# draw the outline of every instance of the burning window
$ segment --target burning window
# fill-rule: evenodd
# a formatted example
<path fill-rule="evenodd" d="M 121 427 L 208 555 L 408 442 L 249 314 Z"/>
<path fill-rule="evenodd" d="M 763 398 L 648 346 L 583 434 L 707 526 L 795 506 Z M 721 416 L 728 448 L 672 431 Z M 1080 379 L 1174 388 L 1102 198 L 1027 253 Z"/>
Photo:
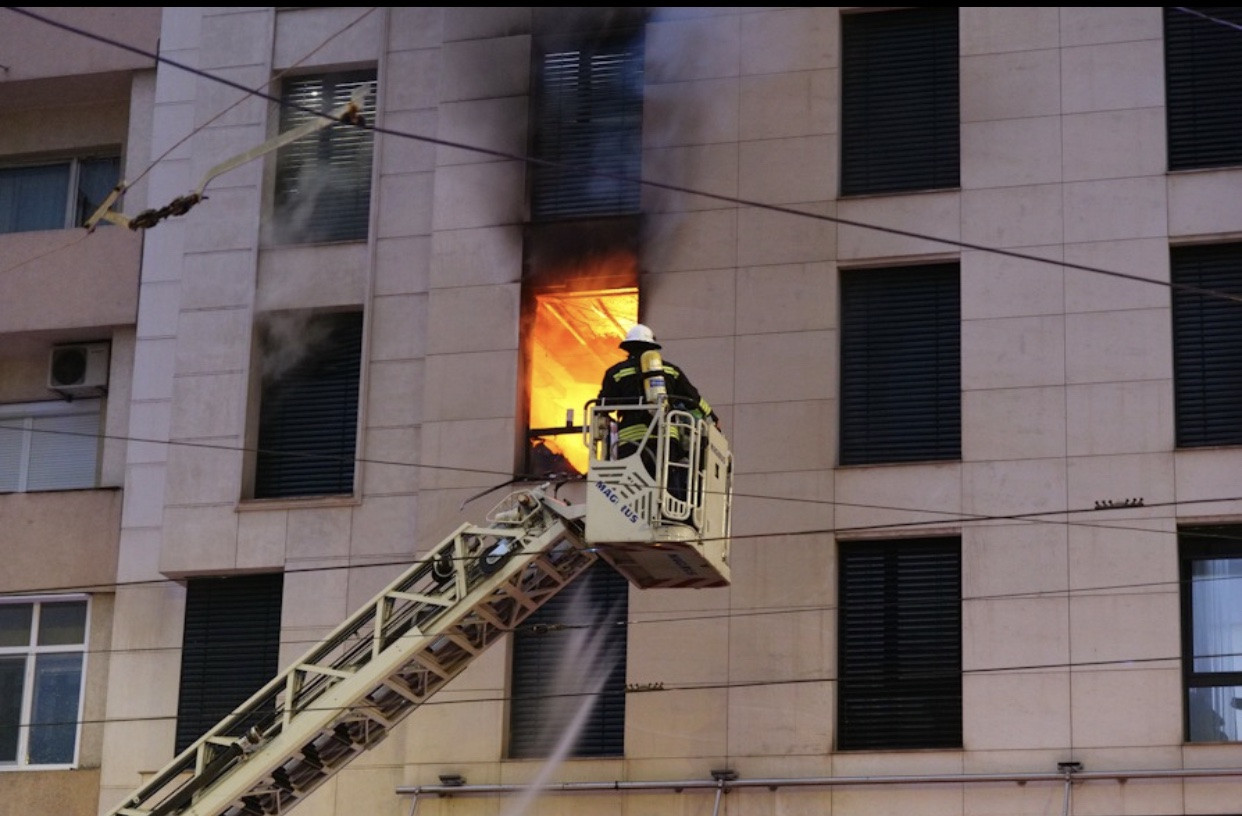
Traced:
<path fill-rule="evenodd" d="M 597 396 L 604 370 L 622 357 L 617 344 L 638 318 L 637 260 L 631 251 L 621 250 L 567 266 L 554 275 L 540 276 L 544 283 L 533 287 L 527 302 L 527 318 L 525 322 L 529 397 L 528 414 L 528 471 L 536 476 L 586 474 L 588 453 L 582 441 L 583 410 L 586 403 Z"/>

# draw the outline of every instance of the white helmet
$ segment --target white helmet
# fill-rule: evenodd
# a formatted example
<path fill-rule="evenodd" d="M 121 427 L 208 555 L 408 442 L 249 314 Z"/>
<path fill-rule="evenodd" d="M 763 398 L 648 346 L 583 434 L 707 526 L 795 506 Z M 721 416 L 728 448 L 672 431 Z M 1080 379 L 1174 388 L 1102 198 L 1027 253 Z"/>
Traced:
<path fill-rule="evenodd" d="M 619 344 L 621 349 L 630 350 L 652 348 L 657 349 L 661 347 L 651 329 L 647 326 L 640 323 L 632 327 L 627 333 L 623 341 Z"/>

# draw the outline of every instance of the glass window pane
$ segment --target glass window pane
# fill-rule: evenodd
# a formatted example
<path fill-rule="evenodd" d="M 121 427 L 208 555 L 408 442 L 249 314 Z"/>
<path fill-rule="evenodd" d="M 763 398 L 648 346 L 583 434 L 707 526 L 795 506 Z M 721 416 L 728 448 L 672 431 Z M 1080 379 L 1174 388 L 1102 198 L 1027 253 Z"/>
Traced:
<path fill-rule="evenodd" d="M 25 656 L 10 657 L 0 657 L 0 763 L 11 763 L 16 762 L 25 669 Z"/>
<path fill-rule="evenodd" d="M 0 647 L 28 646 L 31 642 L 32 604 L 2 604 L 0 608 Z"/>
<path fill-rule="evenodd" d="M 1189 739 L 1193 742 L 1238 741 L 1242 734 L 1242 686 L 1191 688 L 1189 692 Z"/>
<path fill-rule="evenodd" d="M 71 602 L 45 603 L 41 605 L 38 645 L 58 645 L 81 644 L 85 641 L 86 612 L 87 606 L 85 600 Z"/>
<path fill-rule="evenodd" d="M 30 764 L 64 764 L 73 762 L 77 727 L 77 716 L 81 685 L 82 654 L 45 654 L 38 657 L 36 661 L 29 747 L 28 752 Z"/>
<path fill-rule="evenodd" d="M 70 164 L 64 163 L 44 166 L 11 168 L 0 170 L 0 233 L 65 228 L 65 223 Z"/>
<path fill-rule="evenodd" d="M 80 163 L 76 207 L 75 226 L 82 226 L 88 217 L 93 214 L 119 181 L 120 163 L 119 157 L 110 157 L 84 160 Z M 105 220 L 100 224 L 108 224 Z"/>
<path fill-rule="evenodd" d="M 1193 672 L 1219 672 L 1242 671 L 1242 559 L 1213 559 L 1195 561 L 1192 565 L 1190 590 L 1194 625 L 1193 640 Z"/>

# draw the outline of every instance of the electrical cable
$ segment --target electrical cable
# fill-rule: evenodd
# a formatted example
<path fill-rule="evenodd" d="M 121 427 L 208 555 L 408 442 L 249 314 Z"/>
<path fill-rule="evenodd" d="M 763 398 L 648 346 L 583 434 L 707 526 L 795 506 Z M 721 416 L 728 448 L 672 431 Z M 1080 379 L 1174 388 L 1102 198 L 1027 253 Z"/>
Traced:
<path fill-rule="evenodd" d="M 596 173 L 596 174 L 632 183 L 643 184 L 685 194 L 702 196 L 740 205 L 764 208 L 799 216 L 817 218 L 847 226 L 876 230 L 900 236 L 922 239 L 967 249 L 999 254 L 1021 259 L 1051 264 L 1068 268 L 1125 278 L 1139 282 L 1152 283 L 1211 297 L 1222 297 L 1229 300 L 1242 301 L 1242 296 L 1194 287 L 1169 283 L 1088 266 L 1056 261 L 1020 253 L 926 235 L 859 222 L 811 213 L 791 208 L 769 205 L 737 198 L 706 193 L 701 191 L 637 179 Z M 441 140 L 377 128 L 371 128 L 378 132 L 426 141 L 451 147 L 489 154 L 499 157 L 563 168 L 567 166 L 531 158 L 502 153 Z M 1147 658 L 1136 660 L 1081 662 L 1058 664 L 1045 664 L 1016 667 L 1007 667 L 977 671 L 1008 671 L 1061 668 L 1077 669 L 1084 666 L 1101 665 L 1114 665 L 1118 663 L 1131 664 L 1152 661 L 1181 661 L 1181 656 L 1161 658 Z M 778 683 L 831 682 L 837 678 L 819 678 L 805 680 L 744 683 L 706 684 L 692 684 L 684 687 L 688 690 L 708 688 L 730 688 L 751 685 L 769 685 Z M 784 537 L 817 534 L 835 534 L 836 531 L 826 529 L 819 531 L 799 531 L 770 534 Z M 1194 14 L 1220 23 L 1224 22 L 1188 9 L 1178 9 L 1176 10 Z M 1057 590 L 1056 594 L 1067 594 L 1076 595 L 1077 590 Z M 942 511 L 912 509 L 908 512 L 925 513 L 933 513 Z M 159 440 L 134 440 L 154 442 L 161 444 L 183 444 Z M 200 73 L 167 60 L 163 60 L 175 66 L 196 73 Z M 74 32 L 89 36 L 105 42 L 111 41 L 78 31 Z M 846 503 L 830 502 L 822 502 L 831 505 L 850 506 Z M 1037 515 L 1057 515 L 1057 511 L 1046 511 Z M 1183 502 L 1198 505 L 1206 503 L 1202 500 Z M 1236 497 L 1229 499 L 1214 499 L 1209 501 L 1237 501 Z M 585 172 L 593 172 L 586 168 L 569 168 Z M 214 80 L 223 81 L 216 77 L 203 73 L 203 75 Z M 1059 513 L 1087 512 L 1086 511 L 1066 510 Z M 22 10 L 10 7 L 10 10 L 20 13 L 27 13 Z M 675 690 L 676 687 L 665 687 L 660 690 Z M 169 718 L 138 718 L 142 719 L 161 720 Z M 1160 533 L 1166 531 L 1156 531 L 1144 529 L 1143 531 Z M 893 525 L 879 525 L 886 530 Z M 997 518 L 1020 518 L 1018 516 L 996 517 Z M 437 467 L 422 465 L 409 465 L 420 467 Z M 1055 523 L 1073 524 L 1073 522 L 1052 522 Z M 242 90 L 252 93 L 249 89 L 238 87 Z M 40 19 L 38 15 L 28 14 L 30 16 Z M 963 522 L 976 519 L 963 518 Z M 1232 24 L 1224 23 L 1235 28 L 1240 28 Z M 1165 503 L 1177 506 L 1177 502 Z M 961 674 L 967 674 L 972 672 L 965 670 Z M 123 720 L 107 720 L 112 723 Z M 408 465 L 410 463 L 387 463 Z M 926 524 L 931 522 L 911 522 Z M 1024 596 L 1032 593 L 1020 593 Z M 1168 534 L 1175 534 L 1171 530 Z M 395 563 L 409 563 L 404 561 Z M 463 702 L 477 702 L 472 700 Z"/>
<path fill-rule="evenodd" d="M 378 133 L 552 169 L 570 171 L 585 175 L 705 198 L 748 208 L 760 209 L 908 238 L 936 243 L 955 248 L 976 251 L 1159 286 L 1200 296 L 1242 302 L 1242 295 L 1203 288 L 1179 282 L 1163 281 L 1132 274 L 959 240 L 802 210 L 792 207 L 765 203 L 652 180 L 599 171 L 589 167 L 569 164 L 433 137 L 394 130 L 368 122 L 349 126 L 364 128 Z M 319 117 L 332 118 L 322 111 L 291 103 L 269 94 L 254 91 L 241 84 L 165 57 L 43 16 L 19 7 L 2 7 L 8 10 L 89 39 L 116 47 L 281 105 Z"/>

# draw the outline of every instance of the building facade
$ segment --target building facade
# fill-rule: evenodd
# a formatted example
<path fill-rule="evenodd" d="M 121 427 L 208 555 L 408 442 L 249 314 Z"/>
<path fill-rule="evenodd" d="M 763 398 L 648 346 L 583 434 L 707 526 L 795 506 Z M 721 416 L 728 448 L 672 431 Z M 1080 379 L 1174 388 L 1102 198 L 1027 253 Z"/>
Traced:
<path fill-rule="evenodd" d="M 1170 8 L 262 8 L 8 10 L 0 95 L 31 116 L 0 118 L 0 511 L 3 515 L 0 798 L 46 808 L 52 781 L 72 780 L 74 808 L 105 814 L 462 522 L 479 518 L 509 484 L 567 477 L 565 495 L 582 495 L 581 414 L 627 327 L 644 321 L 720 414 L 736 459 L 728 589 L 638 590 L 601 567 L 574 585 L 308 798 L 309 813 L 492 813 L 521 808 L 542 784 L 537 812 L 634 813 L 1206 814 L 1233 810 L 1242 782 L 1240 628 L 1242 345 L 1241 93 L 1242 11 Z M 563 674 L 606 677 L 585 726 L 571 730 Z M 82 227 L 117 179 L 127 184 L 111 223 Z M 603 631 L 605 662 L 587 666 L 570 634 Z"/>

